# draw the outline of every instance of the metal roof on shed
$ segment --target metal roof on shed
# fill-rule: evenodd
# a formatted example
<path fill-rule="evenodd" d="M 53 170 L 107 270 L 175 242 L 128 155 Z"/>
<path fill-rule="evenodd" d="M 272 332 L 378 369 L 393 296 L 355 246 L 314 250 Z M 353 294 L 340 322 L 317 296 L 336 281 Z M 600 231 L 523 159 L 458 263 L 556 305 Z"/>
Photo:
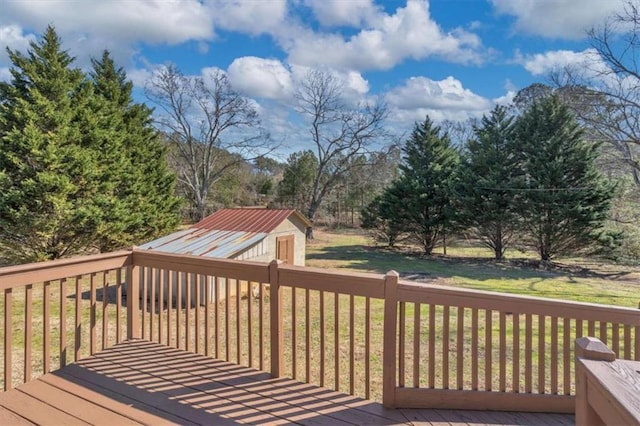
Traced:
<path fill-rule="evenodd" d="M 306 226 L 311 226 L 310 222 L 294 209 L 278 209 L 248 208 L 246 209 L 221 209 L 191 227 L 141 245 L 141 249 L 149 249 L 178 254 L 188 254 L 208 257 L 227 258 L 233 257 L 261 241 L 281 223 L 292 215 L 296 217 Z"/>
<path fill-rule="evenodd" d="M 178 254 L 187 254 L 207 257 L 226 258 L 232 257 L 259 242 L 263 240 L 267 235 L 266 233 L 214 230 L 210 230 L 199 228 L 188 228 L 139 246 L 143 249 L 149 249 Z"/>
<path fill-rule="evenodd" d="M 194 228 L 214 229 L 219 230 L 269 233 L 274 230 L 277 226 L 292 215 L 296 216 L 305 226 L 311 226 L 311 223 L 303 216 L 293 209 L 238 208 L 240 209 L 221 209 L 194 225 Z"/>

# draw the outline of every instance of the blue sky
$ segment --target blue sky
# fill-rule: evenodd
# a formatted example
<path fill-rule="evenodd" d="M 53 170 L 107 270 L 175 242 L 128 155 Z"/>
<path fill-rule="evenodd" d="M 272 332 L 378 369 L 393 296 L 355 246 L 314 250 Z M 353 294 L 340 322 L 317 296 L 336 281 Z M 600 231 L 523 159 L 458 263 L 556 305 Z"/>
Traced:
<path fill-rule="evenodd" d="M 147 1 L 127 0 L 2 0 L 0 16 L 0 79 L 8 80 L 8 60 L 4 47 L 22 50 L 49 24 L 53 24 L 80 67 L 88 67 L 90 56 L 99 56 L 102 49 L 108 48 L 140 90 L 158 67 L 173 62 L 187 75 L 205 75 L 212 68 L 225 72 L 236 89 L 254 100 L 261 114 L 263 123 L 275 136 L 285 138 L 291 134 L 293 101 L 292 94 L 297 81 L 311 68 L 321 68 L 333 73 L 344 82 L 346 97 L 352 102 L 378 100 L 388 103 L 390 126 L 408 129 L 427 114 L 437 121 L 445 119 L 458 120 L 479 116 L 491 109 L 496 102 L 507 103 L 518 90 L 534 82 L 544 81 L 549 72 L 567 65 L 580 65 L 590 54 L 586 30 L 603 23 L 606 18 L 623 7 L 623 0 L 409 0 L 405 1 L 357 0 L 151 0 Z"/>

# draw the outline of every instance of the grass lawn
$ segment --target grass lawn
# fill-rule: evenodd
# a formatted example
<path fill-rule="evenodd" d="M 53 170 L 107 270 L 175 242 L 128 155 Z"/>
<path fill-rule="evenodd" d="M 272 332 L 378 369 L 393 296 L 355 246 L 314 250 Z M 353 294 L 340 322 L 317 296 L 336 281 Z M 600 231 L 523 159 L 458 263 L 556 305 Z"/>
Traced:
<path fill-rule="evenodd" d="M 324 268 L 342 268 L 350 270 L 383 273 L 393 269 L 408 279 L 416 278 L 433 283 L 485 290 L 577 301 L 632 307 L 638 307 L 640 300 L 640 268 L 616 265 L 593 259 L 561 258 L 549 269 L 535 267 L 535 254 L 510 251 L 506 253 L 507 261 L 497 262 L 492 259 L 492 254 L 488 249 L 459 240 L 448 247 L 447 256 L 442 255 L 442 248 L 436 250 L 433 256 L 427 257 L 405 250 L 391 250 L 375 245 L 367 235 L 354 231 L 342 233 L 320 231 L 314 231 L 315 239 L 307 244 L 307 265 Z"/>

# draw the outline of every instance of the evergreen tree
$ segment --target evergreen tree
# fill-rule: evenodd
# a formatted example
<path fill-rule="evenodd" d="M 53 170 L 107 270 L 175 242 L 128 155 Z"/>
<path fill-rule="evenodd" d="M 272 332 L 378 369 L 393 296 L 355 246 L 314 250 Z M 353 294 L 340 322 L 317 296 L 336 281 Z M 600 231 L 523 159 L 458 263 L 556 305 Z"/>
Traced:
<path fill-rule="evenodd" d="M 514 144 L 514 118 L 507 115 L 507 108 L 497 105 L 488 117 L 484 116 L 480 126 L 474 128 L 475 138 L 468 141 L 460 172 L 460 184 L 458 188 L 461 215 L 460 220 L 482 243 L 494 252 L 495 259 L 501 260 L 507 247 L 514 237 L 518 222 L 515 202 L 518 179 L 521 174 Z"/>
<path fill-rule="evenodd" d="M 93 68 L 91 75 L 96 96 L 102 100 L 100 117 L 103 130 L 109 134 L 109 140 L 105 140 L 101 147 L 104 161 L 110 166 L 105 169 L 104 181 L 113 183 L 109 188 L 111 196 L 107 207 L 108 215 L 103 222 L 105 226 L 101 227 L 99 235 L 99 250 L 104 251 L 140 243 L 157 237 L 173 230 L 179 222 L 179 198 L 174 195 L 175 177 L 168 169 L 166 158 L 166 149 L 160 142 L 157 131 L 152 127 L 152 110 L 143 104 L 134 103 L 132 96 L 133 84 L 127 80 L 125 70 L 116 66 L 108 51 L 104 51 L 101 58 L 92 60 Z"/>
<path fill-rule="evenodd" d="M 583 133 L 570 111 L 556 96 L 549 96 L 536 102 L 523 113 L 516 125 L 516 136 L 521 153 L 526 182 L 519 209 L 524 225 L 533 245 L 543 261 L 548 261 L 557 255 L 564 255 L 585 248 L 594 240 L 607 217 L 614 189 L 597 170 L 596 163 L 598 148 L 597 144 L 587 144 L 583 139 Z"/>
<path fill-rule="evenodd" d="M 11 69 L 12 80 L 2 86 L 3 100 L 0 106 L 0 248 L 9 259 L 16 262 L 35 261 L 57 258 L 78 252 L 90 245 L 100 222 L 100 211 L 93 201 L 100 192 L 98 151 L 92 149 L 92 130 L 86 127 L 92 124 L 91 104 L 92 90 L 79 69 L 70 68 L 74 58 L 61 49 L 61 43 L 53 28 L 49 26 L 40 41 L 31 43 L 28 55 L 7 49 L 13 65 Z"/>
<path fill-rule="evenodd" d="M 453 187 L 460 156 L 452 146 L 449 137 L 427 117 L 422 124 L 416 124 L 411 136 L 403 148 L 403 162 L 400 166 L 401 176 L 387 191 L 387 197 L 397 200 L 398 210 L 394 219 L 401 223 L 403 228 L 407 229 L 412 239 L 423 248 L 425 254 L 430 255 L 437 244 L 441 242 L 446 232 L 451 230 L 454 222 L 453 195 Z"/>
<path fill-rule="evenodd" d="M 309 202 L 310 198 L 310 192 L 314 181 L 317 164 L 317 158 L 311 149 L 303 151 L 297 152 L 290 155 L 285 166 L 282 179 L 279 183 L 277 189 L 277 202 L 282 205 L 300 210 L 305 209 Z"/>
<path fill-rule="evenodd" d="M 388 248 L 393 248 L 405 231 L 403 220 L 398 219 L 398 211 L 402 210 L 402 200 L 397 199 L 392 191 L 386 191 L 382 194 L 377 196 L 366 206 L 360 211 L 361 219 L 361 228 L 372 231 L 374 239 L 380 242 L 384 242 Z"/>

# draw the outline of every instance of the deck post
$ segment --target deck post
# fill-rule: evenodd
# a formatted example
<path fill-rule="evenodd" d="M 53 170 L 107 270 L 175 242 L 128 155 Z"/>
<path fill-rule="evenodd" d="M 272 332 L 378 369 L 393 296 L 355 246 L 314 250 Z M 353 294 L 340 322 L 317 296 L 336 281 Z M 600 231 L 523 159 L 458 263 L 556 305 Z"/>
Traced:
<path fill-rule="evenodd" d="M 397 272 L 392 270 L 387 273 L 384 278 L 384 284 L 385 291 L 384 295 L 383 358 L 383 405 L 388 408 L 393 408 L 395 405 L 395 399 L 397 368 L 397 359 L 396 355 L 397 347 L 397 314 L 398 310 L 397 305 L 397 290 L 399 275 Z"/>
<path fill-rule="evenodd" d="M 270 309 L 270 349 L 271 371 L 271 376 L 276 378 L 281 376 L 284 363 L 283 321 L 282 292 L 279 283 L 278 269 L 282 261 L 278 260 L 273 260 L 269 265 L 270 297 L 269 301 Z"/>
<path fill-rule="evenodd" d="M 575 421 L 576 425 L 599 425 L 604 424 L 600 417 L 588 402 L 588 391 L 586 371 L 581 359 L 605 361 L 615 361 L 617 355 L 608 348 L 605 344 L 595 337 L 582 337 L 575 340 L 575 349 L 576 361 L 575 365 L 576 383 L 575 406 Z"/>
<path fill-rule="evenodd" d="M 140 329 L 139 289 L 140 281 L 140 269 L 138 265 L 133 264 L 133 251 L 132 254 L 132 262 L 127 266 L 126 273 L 126 277 L 127 289 L 126 293 L 127 297 L 127 339 L 136 339 L 141 338 Z"/>

